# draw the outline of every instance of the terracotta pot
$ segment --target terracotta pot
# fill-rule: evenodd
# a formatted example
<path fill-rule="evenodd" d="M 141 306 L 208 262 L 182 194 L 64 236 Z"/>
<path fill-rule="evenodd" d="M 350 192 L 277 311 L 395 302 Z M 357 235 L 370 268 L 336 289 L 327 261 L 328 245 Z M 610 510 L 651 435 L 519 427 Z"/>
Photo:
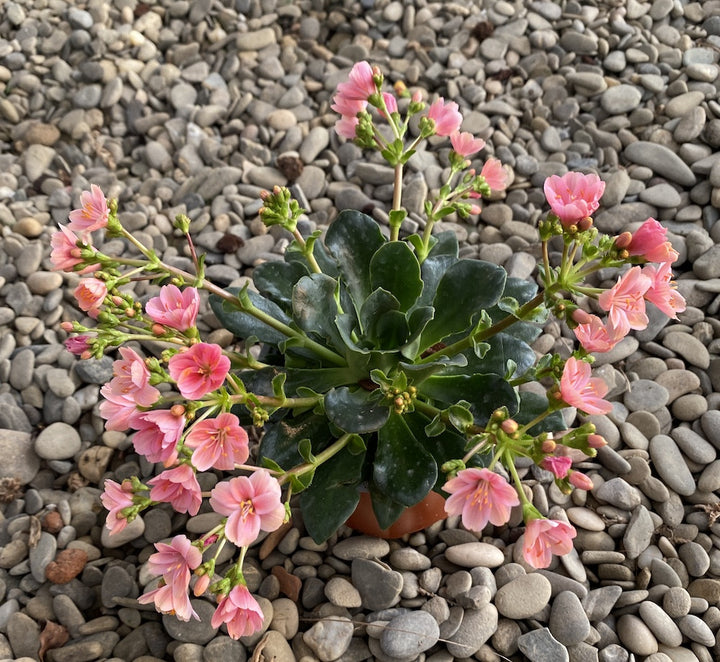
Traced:
<path fill-rule="evenodd" d="M 444 507 L 445 499 L 438 493 L 431 491 L 423 500 L 413 506 L 407 508 L 396 521 L 387 529 L 381 529 L 373 510 L 369 492 L 361 492 L 359 504 L 346 523 L 351 528 L 370 536 L 388 539 L 403 537 L 403 535 L 419 531 L 447 517 Z"/>

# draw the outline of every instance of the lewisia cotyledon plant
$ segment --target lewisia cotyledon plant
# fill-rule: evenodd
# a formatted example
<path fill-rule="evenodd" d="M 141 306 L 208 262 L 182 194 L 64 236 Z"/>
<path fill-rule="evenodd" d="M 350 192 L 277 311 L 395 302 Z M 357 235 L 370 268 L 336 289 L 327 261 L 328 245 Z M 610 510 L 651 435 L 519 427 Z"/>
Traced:
<path fill-rule="evenodd" d="M 365 62 L 356 64 L 333 98 L 338 134 L 378 153 L 396 172 L 388 237 L 374 220 L 356 210 L 341 211 L 326 231 L 303 236 L 296 225 L 303 212 L 285 188 L 262 193 L 261 219 L 268 225 L 280 225 L 292 239 L 282 261 L 263 262 L 253 270 L 252 286 L 221 288 L 207 280 L 185 216 L 176 217 L 176 227 L 186 236 L 196 271 L 190 274 L 164 262 L 119 223 L 116 204 L 93 185 L 52 240 L 52 260 L 57 268 L 82 275 L 74 295 L 91 322 L 65 322 L 68 349 L 83 358 L 100 357 L 109 349 L 120 348 L 112 380 L 101 388 L 100 412 L 110 430 L 131 430 L 134 451 L 156 465 L 157 475 L 149 480 L 104 481 L 103 503 L 108 510 L 107 525 L 114 534 L 153 505 L 167 502 L 180 513 L 216 512 L 215 526 L 192 541 L 183 532 L 157 546 L 148 563 L 159 584 L 139 599 L 185 620 L 196 617 L 187 592 L 214 595 L 219 604 L 212 625 L 225 624 L 232 638 L 258 630 L 263 617 L 243 578 L 243 558 L 260 535 L 277 530 L 290 515 L 290 501 L 296 494 L 306 530 L 318 542 L 326 539 L 354 512 L 361 488 L 369 491 L 378 521 L 384 529 L 433 490 L 447 496 L 445 509 L 473 531 L 506 525 L 514 508 L 520 508 L 527 527 L 521 544 L 525 561 L 532 567 L 547 567 L 553 554 L 567 554 L 576 532 L 566 520 L 545 518 L 527 497 L 516 468 L 517 458 L 528 458 L 550 473 L 560 490 L 592 489 L 591 479 L 573 467 L 573 459 L 592 457 L 605 441 L 588 422 L 566 431 L 561 409 L 573 406 L 587 415 L 609 413 L 608 387 L 591 373 L 592 352 L 607 352 L 631 330 L 645 328 L 647 301 L 675 319 L 686 305 L 673 284 L 670 265 L 677 257 L 661 224 L 650 218 L 635 233 L 601 236 L 592 224 L 605 185 L 596 175 L 572 172 L 547 179 L 544 189 L 551 211 L 539 227 L 542 255 L 537 282 L 509 278 L 502 268 L 480 260 L 461 259 L 453 232 L 433 232 L 437 222 L 453 214 L 463 218 L 480 212 L 480 199 L 506 187 L 509 175 L 497 159 L 487 158 L 477 172 L 469 159 L 486 147 L 483 140 L 461 130 L 462 116 L 456 103 L 437 98 L 427 107 L 420 90 L 384 92 L 382 73 Z M 400 237 L 407 213 L 402 204 L 403 170 L 420 142 L 434 136 L 450 138 L 445 183 L 425 202 L 422 233 Z M 571 356 L 537 356 L 531 347 L 550 313 L 573 329 L 579 344 Z M 203 289 L 218 320 L 237 337 L 237 343 L 225 348 L 203 339 L 196 323 Z M 107 256 L 93 247 L 92 231 L 126 240 L 129 257 Z M 140 278 L 161 284 L 158 294 L 142 306 L 125 285 Z M 588 284 L 588 277 L 600 268 L 628 266 L 609 290 Z M 263 428 L 259 447 L 250 449 L 247 427 Z M 557 263 L 551 262 L 550 242 L 563 251 Z M 221 551 L 238 550 L 234 563 Z"/>

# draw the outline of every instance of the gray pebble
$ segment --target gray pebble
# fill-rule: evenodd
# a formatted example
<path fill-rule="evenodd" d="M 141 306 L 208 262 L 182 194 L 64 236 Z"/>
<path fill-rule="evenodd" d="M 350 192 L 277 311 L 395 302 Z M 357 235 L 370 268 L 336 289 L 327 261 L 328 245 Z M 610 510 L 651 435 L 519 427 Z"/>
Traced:
<path fill-rule="evenodd" d="M 377 561 L 361 558 L 355 558 L 352 562 L 352 583 L 360 593 L 363 607 L 372 610 L 381 610 L 392 606 L 398 602 L 403 581 L 401 574 L 388 568 L 385 564 Z"/>
<path fill-rule="evenodd" d="M 303 642 L 308 645 L 322 662 L 331 662 L 341 656 L 349 648 L 354 626 L 350 619 L 342 617 L 336 617 L 332 619 L 325 619 L 316 623 L 302 635 Z"/>
<path fill-rule="evenodd" d="M 657 435 L 650 440 L 649 452 L 656 471 L 664 482 L 673 490 L 681 495 L 688 496 L 694 493 L 696 488 L 694 479 L 678 447 L 670 436 L 664 435 Z"/>
<path fill-rule="evenodd" d="M 556 596 L 553 602 L 548 623 L 550 631 L 554 638 L 561 643 L 567 646 L 575 645 L 586 639 L 590 632 L 590 623 L 587 616 L 577 595 L 570 591 L 563 591 Z"/>
<path fill-rule="evenodd" d="M 380 646 L 386 654 L 395 657 L 415 656 L 434 646 L 439 637 L 439 629 L 437 621 L 427 611 L 413 611 L 393 618 L 384 629 L 380 638 Z"/>
<path fill-rule="evenodd" d="M 57 422 L 51 424 L 41 431 L 35 441 L 35 451 L 39 457 L 48 460 L 61 460 L 73 457 L 80 450 L 81 444 L 80 435 L 74 427 L 63 422 Z"/>

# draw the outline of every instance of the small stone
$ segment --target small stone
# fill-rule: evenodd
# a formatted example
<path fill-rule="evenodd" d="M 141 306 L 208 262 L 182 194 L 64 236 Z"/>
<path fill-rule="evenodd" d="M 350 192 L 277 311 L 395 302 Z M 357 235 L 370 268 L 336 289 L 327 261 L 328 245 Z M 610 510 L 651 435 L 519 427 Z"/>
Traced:
<path fill-rule="evenodd" d="M 0 428 L 0 457 L 4 458 L 0 466 L 0 478 L 13 478 L 18 480 L 21 485 L 26 485 L 34 479 L 40 467 L 40 459 L 35 451 L 32 436 L 26 432 Z"/>
<path fill-rule="evenodd" d="M 446 643 L 447 652 L 455 658 L 468 658 L 475 654 L 481 647 L 497 630 L 498 622 L 498 611 L 492 603 L 480 609 L 468 609 L 464 611 L 460 610 L 462 620 L 454 634 L 445 637 L 450 640 Z"/>
<path fill-rule="evenodd" d="M 670 646 L 676 647 L 682 645 L 682 633 L 669 615 L 658 605 L 649 601 L 643 601 L 639 607 L 639 614 L 644 622 L 652 632 L 659 643 Z"/>
<path fill-rule="evenodd" d="M 88 559 L 87 553 L 80 549 L 64 549 L 58 553 L 54 560 L 47 565 L 45 569 L 45 576 L 51 583 L 58 584 L 66 584 L 79 574 L 84 568 L 87 563 Z"/>
<path fill-rule="evenodd" d="M 633 509 L 640 505 L 642 497 L 639 490 L 635 487 L 630 485 L 621 477 L 617 477 L 609 480 L 592 491 L 597 498 L 605 502 L 622 509 L 627 510 Z"/>
<path fill-rule="evenodd" d="M 518 637 L 517 643 L 520 651 L 527 657 L 530 662 L 546 662 L 550 660 L 554 662 L 569 662 L 570 659 L 568 651 L 559 641 L 555 639 L 547 628 L 541 628 L 526 633 Z"/>
<path fill-rule="evenodd" d="M 696 177 L 689 167 L 675 152 L 663 145 L 646 141 L 636 141 L 627 145 L 624 150 L 624 155 L 632 162 L 648 167 L 656 173 L 665 177 L 672 182 L 684 186 L 694 186 L 696 182 Z M 610 88 L 605 94 L 617 88 Z"/>
<path fill-rule="evenodd" d="M 359 592 L 362 598 L 362 605 L 365 609 L 378 610 L 389 608 L 398 602 L 403 583 L 402 575 L 398 572 L 392 570 L 380 561 L 361 558 L 355 558 L 352 562 L 351 571 L 352 583 Z"/>
<path fill-rule="evenodd" d="M 647 549 L 651 542 L 655 529 L 655 525 L 647 509 L 643 505 L 639 505 L 634 511 L 623 536 L 623 545 L 628 559 L 634 559 Z"/>
<path fill-rule="evenodd" d="M 570 591 L 562 591 L 555 598 L 552 605 L 548 626 L 554 638 L 561 643 L 567 646 L 575 645 L 586 639 L 590 632 L 590 623 L 587 616 L 577 595 Z"/>
<path fill-rule="evenodd" d="M 504 563 L 504 556 L 502 550 L 488 543 L 476 542 L 471 542 L 452 546 L 447 548 L 445 552 L 445 556 L 450 562 L 463 567 L 469 567 L 473 568 L 478 566 L 492 568 L 498 567 Z"/>
<path fill-rule="evenodd" d="M 651 655 L 658 652 L 658 643 L 652 632 L 644 622 L 637 616 L 630 614 L 624 614 L 617 620 L 617 634 L 622 644 L 630 651 L 639 655 Z"/>
<path fill-rule="evenodd" d="M 637 107 L 640 103 L 642 97 L 642 93 L 640 89 L 632 85 L 624 84 L 620 84 L 609 88 L 603 92 L 600 101 L 602 106 L 605 111 L 612 115 L 616 115 L 629 112 Z"/>
<path fill-rule="evenodd" d="M 349 608 L 359 608 L 362 604 L 362 599 L 360 594 L 356 588 L 346 579 L 342 577 L 333 577 L 327 583 L 325 587 L 325 594 L 330 602 L 337 606 Z"/>
<path fill-rule="evenodd" d="M 80 436 L 75 428 L 63 422 L 55 422 L 43 429 L 35 440 L 35 452 L 42 458 L 48 460 L 64 460 L 72 457 L 80 450 L 81 444 Z"/>
<path fill-rule="evenodd" d="M 713 632 L 705 622 L 697 616 L 691 614 L 681 617 L 678 621 L 678 625 L 681 632 L 691 640 L 706 646 L 714 646 L 716 642 Z"/>
<path fill-rule="evenodd" d="M 530 618 L 540 612 L 548 603 L 551 597 L 552 591 L 550 582 L 543 575 L 533 573 L 520 576 L 499 588 L 494 599 L 495 605 L 500 614 L 507 618 L 516 619 Z"/>
<path fill-rule="evenodd" d="M 203 645 L 207 644 L 219 631 L 210 624 L 216 607 L 205 600 L 190 599 L 192 609 L 198 614 L 200 620 L 191 619 L 187 622 L 181 621 L 175 616 L 166 614 L 162 616 L 162 623 L 169 636 L 178 641 Z"/>
<path fill-rule="evenodd" d="M 696 488 L 694 479 L 678 447 L 670 436 L 664 435 L 656 435 L 650 441 L 649 450 L 651 459 L 657 472 L 666 485 L 679 494 L 684 496 L 688 496 L 694 493 Z"/>
<path fill-rule="evenodd" d="M 31 547 L 29 551 L 29 559 L 32 576 L 35 580 L 41 583 L 45 582 L 45 572 L 47 567 L 55 556 L 57 548 L 57 541 L 54 535 L 42 531 L 36 545 Z"/>
<path fill-rule="evenodd" d="M 302 635 L 303 642 L 308 645 L 322 662 L 331 662 L 341 656 L 349 647 L 354 627 L 350 619 L 342 617 L 336 617 L 332 619 L 325 619 L 316 623 Z"/>
<path fill-rule="evenodd" d="M 380 639 L 381 648 L 388 655 L 395 657 L 405 657 L 416 656 L 435 645 L 439 637 L 439 625 L 432 615 L 425 611 L 413 611 L 393 618 L 383 630 Z"/>
<path fill-rule="evenodd" d="M 78 460 L 78 469 L 80 473 L 92 483 L 99 483 L 106 470 L 114 452 L 113 449 L 105 446 L 93 446 L 82 452 Z"/>
<path fill-rule="evenodd" d="M 708 369 L 710 362 L 710 357 L 707 349 L 703 343 L 694 336 L 686 333 L 678 332 L 670 332 L 663 339 L 663 345 L 675 352 L 692 364 L 702 369 Z"/>

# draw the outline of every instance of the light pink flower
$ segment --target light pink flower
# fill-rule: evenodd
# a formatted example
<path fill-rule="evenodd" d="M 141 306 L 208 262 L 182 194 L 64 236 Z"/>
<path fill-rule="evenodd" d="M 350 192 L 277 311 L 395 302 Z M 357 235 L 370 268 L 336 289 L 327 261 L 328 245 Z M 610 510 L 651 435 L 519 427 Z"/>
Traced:
<path fill-rule="evenodd" d="M 677 313 L 682 312 L 686 309 L 686 303 L 682 295 L 677 291 L 676 286 L 672 278 L 671 262 L 667 261 L 657 266 L 649 265 L 645 266 L 642 270 L 643 274 L 649 277 L 651 282 L 650 286 L 644 296 L 646 300 L 652 303 L 665 314 L 674 319 L 678 319 Z"/>
<path fill-rule="evenodd" d="M 600 318 L 594 315 L 587 315 L 587 322 L 580 324 L 574 329 L 574 333 L 584 349 L 588 352 L 609 352 L 624 336 L 609 328 L 604 324 Z"/>
<path fill-rule="evenodd" d="M 339 97 L 350 99 L 366 101 L 369 97 L 377 92 L 377 87 L 374 80 L 374 73 L 372 68 L 369 63 L 362 61 L 354 64 L 349 74 L 349 80 L 338 85 L 335 100 Z"/>
<path fill-rule="evenodd" d="M 574 538 L 577 532 L 573 526 L 562 521 L 539 518 L 528 522 L 524 536 L 523 555 L 526 562 L 534 568 L 544 568 L 549 566 L 553 555 L 563 555 L 568 553 L 572 550 Z"/>
<path fill-rule="evenodd" d="M 192 400 L 197 400 L 220 387 L 223 383 L 230 367 L 230 359 L 224 355 L 221 348 L 217 344 L 198 343 L 172 357 L 168 363 L 168 370 L 172 378 L 177 384 L 179 390 L 183 397 Z"/>
<path fill-rule="evenodd" d="M 161 612 L 168 614 L 175 614 L 179 620 L 189 621 L 191 617 L 200 620 L 198 616 L 191 606 L 188 590 L 191 577 L 191 571 L 199 566 L 202 561 L 202 553 L 183 535 L 178 535 L 173 538 L 170 544 L 164 543 L 154 543 L 158 551 L 150 556 L 148 560 L 148 567 L 151 573 L 157 575 L 162 575 L 161 585 L 156 589 L 139 597 L 137 601 L 144 605 L 155 601 L 156 608 Z"/>
<path fill-rule="evenodd" d="M 608 311 L 608 324 L 610 332 L 616 335 L 624 336 L 632 329 L 641 330 L 646 328 L 649 320 L 645 311 L 645 302 L 644 297 L 652 282 L 648 276 L 643 274 L 640 266 L 635 266 L 623 274 L 618 281 L 612 288 L 601 293 L 598 298 L 598 303 L 603 310 Z"/>
<path fill-rule="evenodd" d="M 630 256 L 640 256 L 651 262 L 656 262 L 660 263 L 669 262 L 673 262 L 678 259 L 678 252 L 673 249 L 671 244 L 666 238 L 667 232 L 666 228 L 653 218 L 648 218 L 632 236 L 629 245 L 625 248 Z"/>
<path fill-rule="evenodd" d="M 151 462 L 162 462 L 168 465 L 177 460 L 177 443 L 182 433 L 185 423 L 184 415 L 176 415 L 170 410 L 151 410 L 144 412 L 136 412 L 130 418 L 130 426 L 137 431 L 133 438 L 133 445 L 138 453 L 145 456 Z"/>
<path fill-rule="evenodd" d="M 60 231 L 53 234 L 51 238 L 51 245 L 52 249 L 50 259 L 54 267 L 67 272 L 71 272 L 75 271 L 74 267 L 84 262 L 81 256 L 81 248 L 77 246 L 79 239 L 71 230 L 64 226 L 60 226 Z M 99 263 L 93 265 L 89 265 L 76 273 L 84 274 L 100 269 Z"/>
<path fill-rule="evenodd" d="M 118 348 L 122 358 L 113 362 L 113 370 L 114 378 L 108 383 L 112 393 L 134 400 L 137 405 L 144 407 L 148 407 L 155 403 L 160 397 L 160 391 L 149 384 L 151 375 L 142 358 L 132 349 L 125 347 Z"/>
<path fill-rule="evenodd" d="M 552 473 L 556 478 L 561 479 L 565 477 L 572 464 L 572 459 L 567 456 L 545 456 L 539 465 L 544 469 Z"/>
<path fill-rule="evenodd" d="M 567 228 L 576 224 L 583 219 L 592 215 L 597 209 L 606 184 L 595 174 L 583 174 L 575 172 L 569 172 L 562 176 L 552 175 L 545 180 L 544 187 L 545 196 L 552 210 L 558 217 L 562 225 Z"/>
<path fill-rule="evenodd" d="M 150 299 L 146 305 L 146 314 L 155 322 L 173 328 L 182 332 L 194 327 L 199 309 L 200 300 L 198 290 L 193 287 L 187 287 L 182 291 L 174 285 L 170 284 L 162 286 L 158 296 Z"/>
<path fill-rule="evenodd" d="M 259 605 L 244 585 L 237 585 L 226 595 L 222 597 L 212 617 L 211 622 L 212 627 L 218 628 L 225 622 L 228 633 L 231 638 L 236 639 L 254 634 L 262 628 L 264 616 Z"/>
<path fill-rule="evenodd" d="M 382 95 L 384 101 L 389 114 L 398 112 L 398 108 L 397 101 L 396 97 L 392 94 L 388 92 L 383 92 Z M 383 110 L 383 115 L 385 114 Z"/>
<path fill-rule="evenodd" d="M 194 424 L 186 436 L 185 443 L 188 447 L 194 449 L 192 460 L 194 466 L 201 471 L 205 471 L 211 467 L 220 470 L 233 470 L 236 464 L 243 464 L 248 458 L 248 436 L 244 429 L 240 427 L 238 418 L 230 413 L 221 413 L 216 418 L 204 420 Z"/>
<path fill-rule="evenodd" d="M 446 483 L 442 489 L 452 495 L 445 501 L 445 510 L 450 515 L 462 514 L 462 523 L 467 529 L 479 532 L 483 530 L 489 522 L 496 526 L 501 526 L 509 521 L 511 508 L 519 504 L 519 499 L 516 492 L 503 477 L 488 469 L 469 468 L 459 471 L 457 475 Z"/>
<path fill-rule="evenodd" d="M 64 343 L 66 349 L 70 352 L 80 357 L 84 352 L 89 351 L 91 347 L 89 343 L 89 336 L 85 335 L 78 335 L 67 338 Z"/>
<path fill-rule="evenodd" d="M 571 357 L 566 362 L 560 382 L 560 395 L 565 403 L 591 415 L 608 413 L 612 409 L 612 405 L 602 397 L 608 393 L 608 387 L 601 378 L 591 378 L 591 366 L 587 363 Z"/>
<path fill-rule="evenodd" d="M 249 477 L 244 476 L 232 478 L 228 481 L 218 483 L 211 492 L 210 505 L 218 513 L 229 516 L 225 528 L 226 537 L 238 546 L 250 545 L 257 537 L 260 531 L 273 531 L 281 525 L 285 516 L 285 510 L 281 500 L 281 490 L 277 481 L 265 470 L 257 470 Z"/>
<path fill-rule="evenodd" d="M 147 483 L 153 486 L 150 491 L 150 497 L 153 501 L 170 503 L 176 512 L 187 513 L 192 516 L 197 514 L 202 502 L 201 489 L 192 467 L 186 464 L 182 464 L 174 468 L 165 470 Z"/>
<path fill-rule="evenodd" d="M 114 393 L 109 383 L 101 387 L 100 392 L 104 399 L 99 406 L 99 413 L 106 421 L 105 427 L 107 430 L 122 431 L 127 430 L 130 426 L 130 420 L 132 416 L 138 412 L 136 402 L 130 397 L 125 397 L 124 395 Z"/>
<path fill-rule="evenodd" d="M 476 138 L 469 132 L 459 132 L 459 131 L 450 135 L 450 140 L 454 151 L 461 156 L 468 157 L 478 152 L 484 148 L 486 143 L 483 139 Z"/>
<path fill-rule="evenodd" d="M 106 283 L 96 278 L 82 278 L 74 291 L 74 295 L 81 310 L 87 312 L 89 316 L 95 319 L 108 293 Z"/>
<path fill-rule="evenodd" d="M 88 233 L 107 226 L 109 211 L 106 199 L 100 188 L 92 183 L 91 190 L 82 192 L 81 197 L 81 208 L 70 212 L 69 217 L 70 222 L 68 226 L 70 230 Z"/>
<path fill-rule="evenodd" d="M 338 135 L 347 139 L 352 140 L 356 137 L 356 131 L 359 121 L 356 117 L 344 116 L 337 120 L 334 126 Z"/>
<path fill-rule="evenodd" d="M 104 490 L 100 497 L 104 507 L 108 510 L 108 514 L 106 518 L 106 527 L 110 530 L 110 534 L 113 535 L 123 530 L 128 523 L 126 518 L 122 516 L 121 511 L 126 508 L 133 506 L 133 493 L 130 481 L 124 481 L 121 485 L 107 478 L 104 483 Z"/>
<path fill-rule="evenodd" d="M 434 134 L 441 136 L 449 136 L 458 131 L 463 121 L 462 115 L 460 114 L 458 104 L 454 102 L 447 102 L 447 104 L 442 97 L 438 99 L 428 108 L 427 117 L 434 121 Z"/>
<path fill-rule="evenodd" d="M 483 177 L 490 188 L 495 191 L 503 191 L 507 186 L 507 174 L 502 166 L 502 163 L 497 159 L 493 158 L 489 158 L 484 164 L 480 175 Z"/>
<path fill-rule="evenodd" d="M 592 490 L 594 486 L 592 481 L 589 477 L 582 473 L 577 471 L 572 471 L 569 475 L 568 479 L 570 483 L 575 487 L 587 491 Z"/>

